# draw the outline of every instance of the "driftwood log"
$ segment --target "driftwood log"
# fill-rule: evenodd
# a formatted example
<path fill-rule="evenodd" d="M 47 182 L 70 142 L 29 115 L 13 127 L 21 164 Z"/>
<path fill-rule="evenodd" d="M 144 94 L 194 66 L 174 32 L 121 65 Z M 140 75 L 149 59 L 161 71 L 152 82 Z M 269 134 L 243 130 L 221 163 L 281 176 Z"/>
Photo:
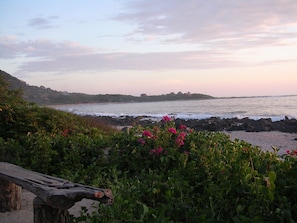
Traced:
<path fill-rule="evenodd" d="M 78 201 L 82 200 L 83 198 L 95 200 L 99 201 L 105 204 L 109 205 L 113 203 L 113 196 L 111 190 L 107 189 L 102 189 L 98 188 L 75 183 L 59 178 L 24 169 L 18 166 L 8 163 L 0 162 L 0 179 L 2 183 L 0 185 L 6 185 L 8 181 L 11 188 L 10 183 L 16 184 L 29 191 L 35 194 L 38 198 L 38 202 L 34 202 L 34 213 L 39 211 L 35 208 L 41 207 L 44 209 L 57 210 L 64 215 L 63 211 L 68 209 L 74 205 Z M 7 188 L 2 188 L 0 191 L 6 191 L 7 194 Z M 5 195 L 10 199 L 12 196 Z M 10 203 L 2 201 L 0 203 Z M 16 195 L 13 197 L 21 197 Z M 0 210 L 4 209 L 0 206 Z M 42 211 L 46 213 L 46 210 Z M 47 220 L 42 222 L 48 222 Z M 17 203 L 15 202 L 9 202 L 12 203 Z"/>

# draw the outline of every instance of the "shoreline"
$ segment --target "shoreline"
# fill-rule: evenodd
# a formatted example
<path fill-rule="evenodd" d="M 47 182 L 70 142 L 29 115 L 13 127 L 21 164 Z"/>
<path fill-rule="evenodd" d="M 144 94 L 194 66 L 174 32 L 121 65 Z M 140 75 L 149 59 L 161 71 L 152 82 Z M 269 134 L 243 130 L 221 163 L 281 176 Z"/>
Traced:
<path fill-rule="evenodd" d="M 221 132 L 229 136 L 232 141 L 236 139 L 244 141 L 254 146 L 258 146 L 265 151 L 274 151 L 273 147 L 278 149 L 277 155 L 286 154 L 289 149 L 289 151 L 297 149 L 297 120 L 285 118 L 284 120 L 273 122 L 269 119 L 252 120 L 247 118 L 241 119 L 221 119 L 214 117 L 209 119 L 197 120 L 190 120 L 176 119 L 175 122 L 177 126 L 184 125 L 198 131 L 206 131 Z M 110 125 L 115 129 L 120 130 L 134 126 L 140 125 L 142 126 L 155 124 L 158 121 L 153 121 L 145 117 L 140 116 L 138 117 L 125 116 L 117 118 L 106 116 L 99 116 L 97 117 L 93 116 L 94 119 Z"/>
<path fill-rule="evenodd" d="M 180 118 L 174 119 L 176 126 L 184 125 L 195 130 L 200 131 L 235 131 L 258 132 L 265 132 L 276 131 L 290 133 L 297 133 L 297 119 L 285 117 L 283 120 L 276 121 L 272 121 L 271 118 L 263 118 L 256 120 L 248 118 L 228 118 L 210 117 L 212 118 L 200 119 L 182 119 Z M 121 116 L 117 117 L 107 116 L 98 116 L 86 115 L 82 117 L 91 118 L 95 123 L 97 121 L 108 125 L 115 126 L 133 126 L 142 125 L 140 126 L 152 125 L 157 123 L 161 120 L 154 119 L 148 116 Z"/>
<path fill-rule="evenodd" d="M 297 120 L 286 118 L 283 120 L 272 122 L 271 119 L 264 119 L 254 120 L 247 118 L 239 119 L 235 118 L 227 119 L 222 119 L 215 117 L 199 120 L 192 119 L 194 120 L 175 119 L 176 126 L 185 125 L 197 131 L 206 131 L 221 132 L 229 136 L 232 141 L 238 139 L 246 142 L 254 146 L 258 146 L 265 151 L 273 151 L 273 147 L 278 148 L 278 155 L 284 154 L 289 150 L 293 150 L 297 149 Z M 139 117 L 124 116 L 116 118 L 108 116 L 91 116 L 96 120 L 110 125 L 119 130 L 133 126 L 142 125 L 140 126 L 153 125 L 159 121 L 154 121 L 146 117 L 139 116 Z"/>

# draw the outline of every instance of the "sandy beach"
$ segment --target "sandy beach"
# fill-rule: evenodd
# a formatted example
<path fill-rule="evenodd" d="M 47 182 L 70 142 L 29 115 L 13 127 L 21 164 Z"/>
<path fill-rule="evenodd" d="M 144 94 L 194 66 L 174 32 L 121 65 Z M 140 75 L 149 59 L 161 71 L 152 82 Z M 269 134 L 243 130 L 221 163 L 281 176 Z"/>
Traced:
<path fill-rule="evenodd" d="M 230 132 L 224 131 L 224 133 L 230 136 L 231 140 L 237 139 L 245 141 L 253 145 L 260 146 L 264 150 L 273 151 L 272 146 L 279 148 L 279 154 L 284 154 L 288 150 L 297 149 L 297 133 L 287 133 L 275 131 L 265 132 L 256 132 L 234 131 Z M 20 211 L 16 211 L 1 213 L 0 214 L 1 223 L 33 223 L 33 200 L 35 195 L 23 189 L 22 194 L 22 208 Z M 93 204 L 96 204 L 96 201 L 88 200 L 84 199 L 80 202 L 76 203 L 76 205 L 69 209 L 70 214 L 77 216 L 79 216 L 82 205 L 83 206 L 87 207 L 91 212 L 96 210 L 92 208 Z"/>
<path fill-rule="evenodd" d="M 263 150 L 272 151 L 273 151 L 272 146 L 278 148 L 279 150 L 278 154 L 282 154 L 286 153 L 287 150 L 290 150 L 297 149 L 297 133 L 290 133 L 275 131 L 252 132 L 238 131 L 229 131 L 231 132 L 224 131 L 225 134 L 230 135 L 231 140 L 237 139 L 245 141 L 253 145 L 261 147 Z"/>

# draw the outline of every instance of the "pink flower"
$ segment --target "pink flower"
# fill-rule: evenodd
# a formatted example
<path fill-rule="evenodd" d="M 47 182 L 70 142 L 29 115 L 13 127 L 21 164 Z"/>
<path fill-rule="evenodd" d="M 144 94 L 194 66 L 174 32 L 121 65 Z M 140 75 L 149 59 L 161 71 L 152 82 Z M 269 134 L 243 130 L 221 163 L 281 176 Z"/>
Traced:
<path fill-rule="evenodd" d="M 140 143 L 143 145 L 145 144 L 145 140 L 143 138 L 139 138 L 138 141 Z"/>
<path fill-rule="evenodd" d="M 179 139 L 176 139 L 176 144 L 179 146 L 183 146 L 184 145 L 184 141 Z"/>
<path fill-rule="evenodd" d="M 177 132 L 175 128 L 172 127 L 168 129 L 168 133 L 169 132 L 173 134 L 176 134 Z"/>
<path fill-rule="evenodd" d="M 163 152 L 163 148 L 161 147 L 158 148 L 150 150 L 151 155 L 152 154 L 159 155 Z"/>
<path fill-rule="evenodd" d="M 288 150 L 285 152 L 289 155 L 293 156 L 297 156 L 297 150 L 291 150 L 293 151 Z"/>
<path fill-rule="evenodd" d="M 181 130 L 186 130 L 187 129 L 186 125 L 180 125 L 179 128 Z"/>
<path fill-rule="evenodd" d="M 166 115 L 167 116 L 163 116 L 162 120 L 163 122 L 167 122 L 171 121 L 171 118 L 170 117 Z"/>
<path fill-rule="evenodd" d="M 153 135 L 152 134 L 149 130 L 144 130 L 142 134 L 144 136 L 149 137 L 147 138 L 152 138 Z"/>
<path fill-rule="evenodd" d="M 190 152 L 188 151 L 184 151 L 185 156 L 186 155 L 189 155 Z"/>
<path fill-rule="evenodd" d="M 156 149 L 156 153 L 158 154 L 162 153 L 163 149 L 164 148 L 160 147 Z"/>
<path fill-rule="evenodd" d="M 178 139 L 185 140 L 186 137 L 186 133 L 185 132 L 181 132 L 178 136 Z"/>
<path fill-rule="evenodd" d="M 183 146 L 184 145 L 184 141 L 186 137 L 186 133 L 184 132 L 182 132 L 177 136 L 176 143 L 178 146 Z"/>

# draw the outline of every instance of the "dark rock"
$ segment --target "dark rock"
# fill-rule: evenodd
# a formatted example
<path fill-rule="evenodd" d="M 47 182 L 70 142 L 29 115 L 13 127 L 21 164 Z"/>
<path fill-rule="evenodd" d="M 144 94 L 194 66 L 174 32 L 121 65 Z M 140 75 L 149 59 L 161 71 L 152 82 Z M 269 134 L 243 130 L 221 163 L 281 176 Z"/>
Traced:
<path fill-rule="evenodd" d="M 257 120 L 246 118 L 241 119 L 235 118 L 227 118 L 221 119 L 217 117 L 213 117 L 206 119 L 191 119 L 187 120 L 181 119 L 176 119 L 175 122 L 176 126 L 184 125 L 195 130 L 200 131 L 236 131 L 243 130 L 249 132 L 272 131 L 278 131 L 292 133 L 297 133 L 297 120 L 286 117 L 282 120 L 273 122 L 270 118 L 264 118 Z M 151 117 L 141 116 L 137 117 L 129 116 L 114 117 L 106 116 L 99 116 L 95 118 L 98 119 L 97 120 L 111 125 L 118 126 L 128 126 L 135 125 L 148 126 L 153 124 L 156 122 L 153 120 L 149 118 Z"/>

